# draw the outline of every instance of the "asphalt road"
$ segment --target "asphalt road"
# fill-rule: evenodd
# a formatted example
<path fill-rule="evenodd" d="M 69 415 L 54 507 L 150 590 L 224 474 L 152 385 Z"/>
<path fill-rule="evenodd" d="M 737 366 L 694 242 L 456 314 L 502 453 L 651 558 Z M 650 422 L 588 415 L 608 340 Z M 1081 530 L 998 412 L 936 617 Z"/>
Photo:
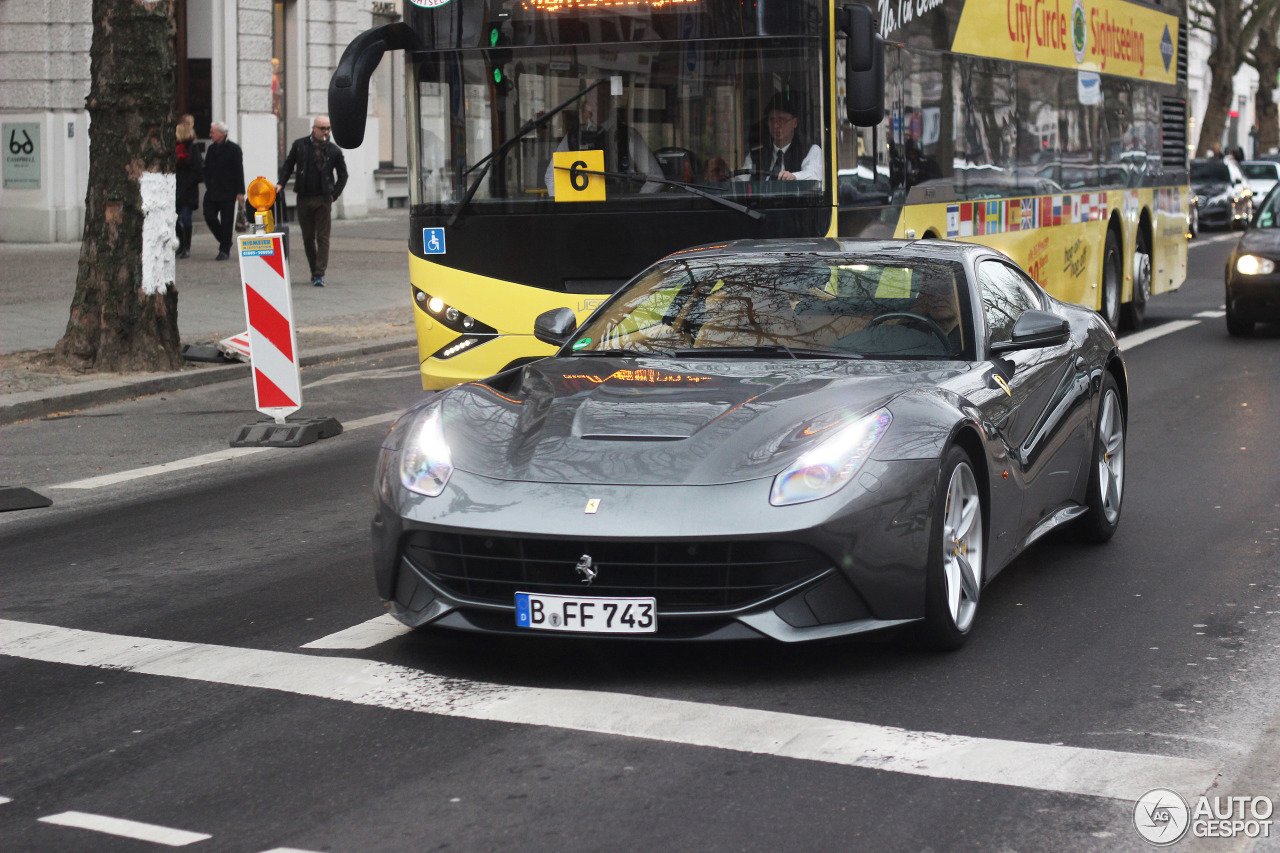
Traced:
<path fill-rule="evenodd" d="M 1133 829 L 1133 803 L 1147 788 L 1105 795 L 1082 767 L 1147 761 L 1146 784 L 1195 767 L 1225 795 L 1280 797 L 1280 702 L 1280 327 L 1262 327 L 1254 341 L 1228 339 L 1221 315 L 1221 268 L 1233 238 L 1208 234 L 1193 242 L 1188 284 L 1149 305 L 1149 332 L 1126 345 L 1132 394 L 1125 507 L 1120 533 L 1106 546 L 1081 546 L 1065 531 L 1036 544 L 985 590 L 972 641 L 957 654 L 931 655 L 882 639 L 798 647 L 752 644 L 679 646 L 534 637 L 522 640 L 389 631 L 345 648 L 302 648 L 379 616 L 367 545 L 373 463 L 388 415 L 418 395 L 412 350 L 306 370 L 307 414 L 337 416 L 349 431 L 305 449 L 264 451 L 135 477 L 140 469 L 223 451 L 237 426 L 254 419 L 249 385 L 218 385 L 0 428 L 0 482 L 29 484 L 56 501 L 50 508 L 0 514 L 0 837 L 6 851 L 141 851 L 189 841 L 193 849 L 234 851 L 623 850 L 1113 851 L 1149 849 Z M 962 743 L 967 751 L 962 771 L 939 770 L 930 745 Z M 1202 841 L 1205 850 L 1280 850 L 1276 838 Z M 865 733 L 901 744 L 882 755 L 846 745 Z"/>

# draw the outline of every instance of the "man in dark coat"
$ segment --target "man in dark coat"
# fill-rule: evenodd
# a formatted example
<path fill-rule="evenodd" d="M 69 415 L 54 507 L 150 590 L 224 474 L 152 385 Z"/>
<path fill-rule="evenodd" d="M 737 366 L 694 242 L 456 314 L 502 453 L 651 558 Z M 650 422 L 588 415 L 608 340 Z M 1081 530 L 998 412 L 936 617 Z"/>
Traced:
<path fill-rule="evenodd" d="M 245 187 L 242 152 L 239 146 L 227 139 L 227 124 L 215 121 L 211 126 L 210 135 L 212 142 L 205 154 L 204 177 L 206 188 L 203 210 L 206 222 L 219 243 L 218 260 L 228 260 L 234 234 L 236 204 L 245 199 Z"/>
<path fill-rule="evenodd" d="M 311 135 L 295 140 L 280 171 L 276 191 L 281 193 L 296 167 L 298 175 L 295 185 L 297 218 L 300 226 L 313 284 L 318 287 L 323 286 L 328 261 L 331 225 L 331 208 L 349 179 L 342 150 L 329 140 L 331 126 L 328 116 L 319 115 L 314 118 Z"/>

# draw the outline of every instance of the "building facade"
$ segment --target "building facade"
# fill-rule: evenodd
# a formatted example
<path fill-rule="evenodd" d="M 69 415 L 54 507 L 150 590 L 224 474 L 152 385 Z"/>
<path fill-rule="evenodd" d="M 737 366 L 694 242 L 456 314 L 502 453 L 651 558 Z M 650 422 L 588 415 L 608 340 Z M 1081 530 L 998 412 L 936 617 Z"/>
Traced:
<path fill-rule="evenodd" d="M 261 175 L 274 180 L 291 141 L 310 132 L 311 117 L 327 111 L 328 80 L 346 45 L 362 30 L 399 19 L 399 0 L 176 0 L 177 112 L 195 116 L 197 136 L 207 140 L 210 122 L 223 120 L 244 152 L 246 179 Z M 91 0 L 10 0 L 0 3 L 0 127 L 3 131 L 3 179 L 0 183 L 0 242 L 72 242 L 81 240 L 89 166 L 88 115 L 84 104 L 90 85 Z M 364 145 L 345 154 L 351 179 L 334 212 L 343 219 L 407 203 L 403 65 L 394 54 L 380 66 L 371 86 L 370 111 Z"/>

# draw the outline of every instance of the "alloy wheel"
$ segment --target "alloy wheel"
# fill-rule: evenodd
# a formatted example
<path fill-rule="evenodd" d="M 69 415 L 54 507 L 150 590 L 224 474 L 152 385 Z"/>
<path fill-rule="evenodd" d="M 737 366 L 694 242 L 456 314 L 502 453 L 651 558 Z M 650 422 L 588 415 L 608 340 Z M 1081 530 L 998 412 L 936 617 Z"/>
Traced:
<path fill-rule="evenodd" d="M 1109 390 L 1103 401 L 1098 430 L 1098 457 L 1096 463 L 1098 467 L 1098 482 L 1101 494 L 1103 512 L 1108 524 L 1114 524 L 1119 516 L 1123 495 L 1124 473 L 1124 420 L 1118 397 L 1114 391 Z"/>
<path fill-rule="evenodd" d="M 981 500 L 973 470 L 963 461 L 953 471 L 948 485 L 947 498 L 943 524 L 943 574 L 946 590 L 946 603 L 953 623 L 961 633 L 968 630 L 975 616 L 981 583 L 981 575 L 983 564 L 983 525 Z"/>

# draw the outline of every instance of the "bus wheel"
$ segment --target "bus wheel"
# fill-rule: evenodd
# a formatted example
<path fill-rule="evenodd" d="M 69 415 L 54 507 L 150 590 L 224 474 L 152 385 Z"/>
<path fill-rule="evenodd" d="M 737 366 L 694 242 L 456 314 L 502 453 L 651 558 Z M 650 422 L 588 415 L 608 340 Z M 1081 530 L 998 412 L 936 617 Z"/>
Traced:
<path fill-rule="evenodd" d="M 1142 327 L 1145 319 L 1145 309 L 1152 292 L 1152 265 L 1150 251 L 1145 233 L 1139 230 L 1136 249 L 1133 258 L 1133 286 L 1132 301 L 1123 306 L 1123 319 L 1125 327 L 1136 331 Z"/>
<path fill-rule="evenodd" d="M 1099 311 L 1113 331 L 1119 332 L 1120 327 L 1121 301 L 1121 285 L 1122 267 L 1119 241 L 1114 232 L 1109 229 L 1106 239 L 1103 260 L 1103 273 L 1101 305 Z"/>

